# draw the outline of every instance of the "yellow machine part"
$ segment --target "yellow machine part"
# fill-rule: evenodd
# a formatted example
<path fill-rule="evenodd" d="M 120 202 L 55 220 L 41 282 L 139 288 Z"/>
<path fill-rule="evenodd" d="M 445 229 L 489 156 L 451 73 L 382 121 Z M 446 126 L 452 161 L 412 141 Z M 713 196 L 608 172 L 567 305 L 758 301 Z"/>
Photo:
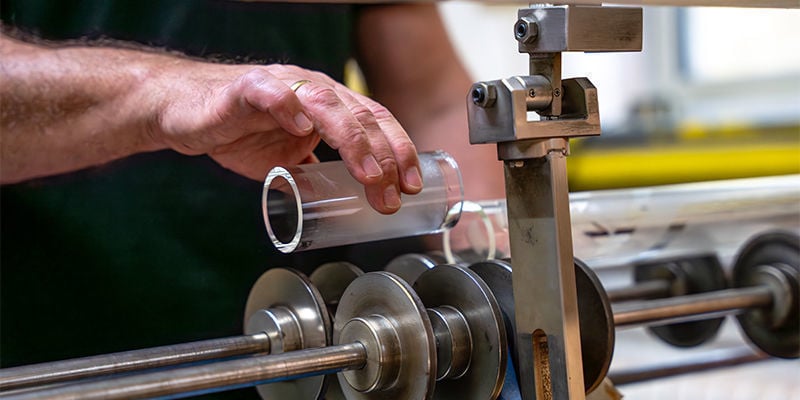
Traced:
<path fill-rule="evenodd" d="M 702 181 L 800 173 L 800 125 L 755 129 L 742 127 L 734 129 L 728 128 L 705 129 L 695 126 L 681 128 L 667 139 L 656 136 L 638 145 L 618 144 L 603 145 L 602 136 L 593 143 L 589 140 L 576 140 L 571 143 L 571 154 L 568 160 L 568 167 L 570 190 L 575 191 L 647 186 Z"/>

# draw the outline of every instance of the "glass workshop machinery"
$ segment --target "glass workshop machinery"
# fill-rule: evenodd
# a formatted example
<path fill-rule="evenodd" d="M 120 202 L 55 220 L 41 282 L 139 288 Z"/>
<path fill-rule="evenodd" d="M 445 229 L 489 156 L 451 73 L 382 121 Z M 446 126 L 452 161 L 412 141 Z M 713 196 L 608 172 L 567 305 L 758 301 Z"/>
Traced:
<path fill-rule="evenodd" d="M 658 265 L 642 269 L 637 287 L 607 292 L 592 271 L 574 259 L 566 167 L 570 138 L 600 135 L 596 88 L 585 78 L 561 79 L 561 53 L 565 51 L 638 51 L 641 46 L 642 18 L 641 9 L 583 6 L 538 6 L 520 10 L 513 31 L 522 52 L 530 54 L 530 75 L 475 83 L 467 96 L 471 143 L 495 143 L 505 170 L 510 259 L 466 264 L 445 264 L 434 256 L 409 258 L 427 267 L 414 277 L 383 271 L 365 273 L 345 262 L 322 266 L 309 277 L 290 269 L 272 268 L 255 283 L 247 301 L 244 335 L 0 370 L 0 399 L 111 399 L 180 397 L 255 385 L 263 398 L 300 399 L 336 398 L 357 399 L 492 399 L 496 398 L 553 399 L 613 398 L 611 390 L 594 391 L 606 378 L 618 326 L 700 321 L 735 313 L 752 343 L 774 357 L 793 358 L 800 356 L 800 310 L 799 300 L 800 251 L 796 232 L 774 232 L 754 239 L 737 255 L 732 282 L 713 274 L 700 280 L 714 283 L 710 289 L 673 291 L 693 269 Z M 300 192 L 296 207 L 282 207 L 297 221 L 285 232 L 301 232 L 304 208 L 325 205 L 325 198 L 305 203 Z M 284 218 L 264 208 L 267 224 Z M 325 218 L 314 220 L 315 228 L 324 232 Z M 667 329 L 664 338 L 680 341 Z M 446 205 L 449 198 L 445 189 L 440 200 Z M 519 391 L 507 393 L 514 380 Z"/>

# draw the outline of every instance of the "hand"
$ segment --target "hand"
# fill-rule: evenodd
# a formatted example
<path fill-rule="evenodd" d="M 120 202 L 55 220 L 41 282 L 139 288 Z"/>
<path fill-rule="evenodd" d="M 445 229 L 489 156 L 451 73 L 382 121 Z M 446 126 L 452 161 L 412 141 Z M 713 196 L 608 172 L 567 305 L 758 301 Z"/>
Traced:
<path fill-rule="evenodd" d="M 400 193 L 415 194 L 421 190 L 422 183 L 416 149 L 404 130 L 388 110 L 374 101 L 350 90 L 323 74 L 288 65 L 242 66 L 182 62 L 172 66 L 155 79 L 156 86 L 145 92 L 162 94 L 155 105 L 157 118 L 151 129 L 154 139 L 183 154 L 207 154 L 223 166 L 249 178 L 263 180 L 269 170 L 276 165 L 291 165 L 316 161 L 312 151 L 321 139 L 338 151 L 352 176 L 365 186 L 366 195 L 373 208 L 382 213 L 393 213 L 401 206 Z M 310 81 L 293 91 L 289 85 L 302 80 Z"/>

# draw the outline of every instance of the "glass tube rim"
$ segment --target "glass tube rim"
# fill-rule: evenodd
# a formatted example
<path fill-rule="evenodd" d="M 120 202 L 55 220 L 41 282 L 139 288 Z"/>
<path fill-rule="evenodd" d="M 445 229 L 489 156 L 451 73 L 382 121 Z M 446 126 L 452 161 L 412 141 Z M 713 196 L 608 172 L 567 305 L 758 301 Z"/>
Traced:
<path fill-rule="evenodd" d="M 289 254 L 296 250 L 300 242 L 303 230 L 303 215 L 302 204 L 299 189 L 295 180 L 290 171 L 285 168 L 280 166 L 276 166 L 271 169 L 265 179 L 264 186 L 262 193 L 262 212 L 265 225 L 270 239 L 275 247 L 283 253 Z M 268 202 L 269 189 L 275 178 L 282 178 L 287 181 L 292 191 L 295 202 L 297 219 L 296 224 L 296 229 L 291 241 L 285 243 L 279 239 L 272 228 L 267 208 L 269 201 Z"/>

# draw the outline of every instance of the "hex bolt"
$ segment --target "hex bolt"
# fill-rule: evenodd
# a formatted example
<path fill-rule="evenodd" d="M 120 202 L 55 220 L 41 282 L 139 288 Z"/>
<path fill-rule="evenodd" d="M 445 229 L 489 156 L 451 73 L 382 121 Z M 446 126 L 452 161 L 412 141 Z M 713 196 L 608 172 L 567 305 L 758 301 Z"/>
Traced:
<path fill-rule="evenodd" d="M 559 97 L 561 94 L 561 89 L 559 88 L 554 88 L 553 91 L 553 96 L 555 97 Z"/>
<path fill-rule="evenodd" d="M 538 37 L 539 29 L 538 24 L 536 20 L 529 17 L 521 17 L 515 24 L 514 29 L 514 33 L 517 40 L 521 42 L 526 44 L 530 44 L 536 41 Z"/>
<path fill-rule="evenodd" d="M 495 102 L 496 98 L 496 88 L 492 85 L 488 84 L 484 82 L 480 82 L 473 85 L 470 94 L 472 102 L 476 105 L 483 108 L 488 108 L 492 106 Z"/>

